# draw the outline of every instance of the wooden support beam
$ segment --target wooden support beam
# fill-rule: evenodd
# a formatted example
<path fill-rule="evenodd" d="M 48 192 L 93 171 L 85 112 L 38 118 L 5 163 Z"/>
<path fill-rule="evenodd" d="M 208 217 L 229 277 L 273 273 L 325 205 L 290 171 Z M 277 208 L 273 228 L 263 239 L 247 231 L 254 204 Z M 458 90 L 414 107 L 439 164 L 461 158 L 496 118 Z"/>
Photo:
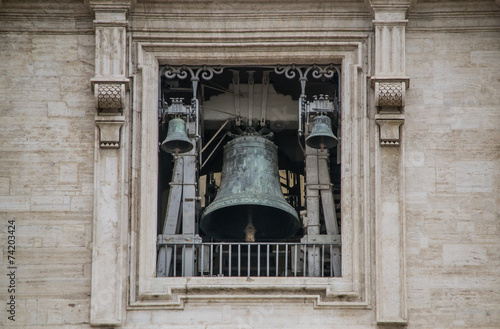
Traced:
<path fill-rule="evenodd" d="M 331 180 L 329 172 L 329 161 L 328 152 L 323 152 L 327 154 L 318 156 L 318 161 L 319 181 L 320 185 L 328 185 L 330 189 L 320 189 L 321 200 L 327 234 L 332 235 L 338 235 L 339 231 L 333 194 L 330 184 Z M 341 276 L 341 258 L 340 247 L 333 247 L 333 253 L 331 256 L 332 265 L 334 270 L 334 276 L 339 277 Z"/>
<path fill-rule="evenodd" d="M 196 149 L 194 149 L 182 156 L 184 159 L 183 167 L 184 165 L 182 192 L 182 233 L 185 235 L 194 235 L 195 233 L 196 190 Z M 193 276 L 195 268 L 194 256 L 194 248 L 186 246 L 184 249 L 184 260 L 183 276 Z M 194 138 L 191 143 L 195 143 Z"/>
<path fill-rule="evenodd" d="M 164 234 L 174 234 L 179 233 L 178 230 L 180 219 L 180 207 L 182 195 L 182 188 L 184 165 L 183 156 L 179 156 L 175 158 L 172 180 L 168 200 L 166 214 L 162 232 Z M 170 270 L 172 255 L 172 248 L 168 248 L 163 246 L 158 249 L 157 266 L 157 276 L 163 277 L 168 275 Z"/>

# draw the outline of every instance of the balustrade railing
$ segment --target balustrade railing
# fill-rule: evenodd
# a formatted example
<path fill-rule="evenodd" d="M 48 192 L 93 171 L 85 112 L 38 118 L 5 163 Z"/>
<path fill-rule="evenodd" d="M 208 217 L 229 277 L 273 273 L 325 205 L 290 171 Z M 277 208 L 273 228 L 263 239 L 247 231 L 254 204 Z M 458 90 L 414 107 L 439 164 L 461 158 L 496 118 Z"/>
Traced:
<path fill-rule="evenodd" d="M 158 248 L 165 248 L 165 252 L 160 253 L 165 257 L 164 261 L 158 262 L 163 268 L 158 269 L 158 276 L 175 277 L 189 277 L 193 276 L 210 277 L 319 277 L 333 277 L 340 276 L 340 273 L 335 273 L 334 268 L 340 268 L 334 265 L 335 261 L 340 261 L 340 243 L 273 243 L 269 242 L 255 243 L 230 243 L 226 242 L 206 243 L 188 242 L 190 243 L 159 243 Z"/>

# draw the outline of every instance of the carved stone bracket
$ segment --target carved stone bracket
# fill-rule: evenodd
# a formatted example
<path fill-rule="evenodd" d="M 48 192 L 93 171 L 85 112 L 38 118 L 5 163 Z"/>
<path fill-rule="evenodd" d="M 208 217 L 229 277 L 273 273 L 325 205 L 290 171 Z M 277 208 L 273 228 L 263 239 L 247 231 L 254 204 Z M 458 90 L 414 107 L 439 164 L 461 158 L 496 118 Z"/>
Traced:
<path fill-rule="evenodd" d="M 376 122 L 379 127 L 380 135 L 380 146 L 399 146 L 401 137 L 400 131 L 400 127 L 404 122 L 403 116 L 395 116 L 395 118 L 392 118 L 387 115 L 376 115 Z"/>
<path fill-rule="evenodd" d="M 98 116 L 95 118 L 97 127 L 99 128 L 99 142 L 100 148 L 120 148 L 120 131 L 125 121 L 123 116 Z"/>
<path fill-rule="evenodd" d="M 94 87 L 96 109 L 100 112 L 121 112 L 125 105 L 125 84 L 121 83 L 96 83 Z"/>
<path fill-rule="evenodd" d="M 372 85 L 375 90 L 375 105 L 377 109 L 376 122 L 379 127 L 379 138 L 381 146 L 400 146 L 401 134 L 400 126 L 404 123 L 405 92 L 408 87 L 409 82 L 409 78 L 396 79 L 398 78 L 380 78 L 372 77 Z"/>
<path fill-rule="evenodd" d="M 399 82 L 375 82 L 375 104 L 378 108 L 385 107 L 395 107 L 401 110 L 404 106 L 405 90 L 405 82 L 397 81 Z"/>

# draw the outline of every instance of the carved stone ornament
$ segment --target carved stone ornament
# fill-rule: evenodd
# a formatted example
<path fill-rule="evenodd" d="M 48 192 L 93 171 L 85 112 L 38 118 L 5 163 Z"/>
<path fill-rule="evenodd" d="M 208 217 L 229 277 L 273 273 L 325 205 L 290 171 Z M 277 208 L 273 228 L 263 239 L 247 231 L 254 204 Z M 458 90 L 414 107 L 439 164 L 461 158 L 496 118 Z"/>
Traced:
<path fill-rule="evenodd" d="M 395 107 L 400 108 L 404 107 L 405 88 L 406 90 L 405 82 L 375 82 L 375 101 L 377 107 Z"/>
<path fill-rule="evenodd" d="M 376 122 L 379 127 L 380 135 L 380 146 L 400 146 L 400 141 L 401 137 L 400 132 L 400 126 L 404 123 L 404 119 L 388 119 L 376 118 Z"/>
<path fill-rule="evenodd" d="M 94 88 L 95 92 L 96 107 L 99 112 L 120 112 L 124 108 L 125 90 L 125 84 L 121 83 L 96 83 Z"/>
<path fill-rule="evenodd" d="M 98 116 L 95 118 L 97 127 L 99 128 L 99 144 L 100 148 L 120 148 L 120 130 L 124 123 L 124 116 Z"/>

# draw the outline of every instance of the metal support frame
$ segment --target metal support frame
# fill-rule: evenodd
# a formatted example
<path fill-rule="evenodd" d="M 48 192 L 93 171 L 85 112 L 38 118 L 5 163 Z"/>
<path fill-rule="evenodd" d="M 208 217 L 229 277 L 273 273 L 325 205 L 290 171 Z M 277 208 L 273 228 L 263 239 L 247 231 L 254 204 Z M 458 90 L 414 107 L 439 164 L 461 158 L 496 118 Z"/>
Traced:
<path fill-rule="evenodd" d="M 323 211 L 327 233 L 329 235 L 338 235 L 339 232 L 329 172 L 328 152 L 322 152 L 306 146 L 305 150 L 306 176 L 307 234 L 311 236 L 320 236 L 320 204 Z M 301 87 L 301 95 L 299 99 L 299 126 L 298 130 L 299 140 L 302 135 L 308 135 L 310 118 L 317 115 L 322 115 L 340 112 L 340 103 L 338 98 L 333 102 L 323 95 L 314 96 L 312 101 L 308 101 L 305 93 L 309 72 L 313 78 L 332 78 L 336 72 L 340 77 L 340 70 L 338 66 L 332 64 L 325 66 L 297 66 L 275 67 L 276 74 L 283 74 L 289 79 L 294 79 L 298 74 Z M 308 262 L 309 272 L 316 276 L 320 276 L 319 255 L 317 250 L 309 248 L 308 257 L 315 260 Z M 332 264 L 336 276 L 341 276 L 341 267 L 340 248 L 336 246 L 332 253 Z M 309 238 L 305 236 L 302 241 L 307 242 Z M 339 91 L 340 96 L 340 83 Z"/>
<path fill-rule="evenodd" d="M 262 94 L 261 109 L 261 113 L 260 124 L 262 128 L 266 125 L 267 105 L 269 86 L 270 82 L 269 75 L 271 71 L 265 71 L 263 72 L 262 83 Z"/>
<path fill-rule="evenodd" d="M 340 75 L 340 70 L 339 66 L 332 64 L 321 66 L 315 64 L 311 66 L 303 66 L 291 65 L 282 67 L 278 65 L 275 69 L 275 73 L 279 74 L 283 74 L 289 79 L 294 79 L 298 73 L 301 87 L 301 94 L 299 100 L 299 126 L 298 130 L 299 136 L 302 136 L 304 132 L 303 127 L 303 120 L 306 119 L 306 126 L 309 122 L 309 115 L 321 112 L 325 113 L 328 112 L 339 111 L 340 107 L 339 98 L 333 106 L 324 106 L 325 102 L 318 103 L 315 98 L 312 104 L 307 99 L 307 95 L 305 94 L 306 86 L 308 80 L 307 76 L 311 73 L 312 78 L 316 79 L 325 78 L 332 78 L 336 72 L 339 77 Z M 339 85 L 338 95 L 340 95 L 340 83 Z"/>
<path fill-rule="evenodd" d="M 197 155 L 202 152 L 196 147 L 189 152 L 174 158 L 175 161 L 164 226 L 159 238 L 167 236 L 177 241 L 174 237 L 177 236 L 178 241 L 195 240 L 199 238 L 196 234 L 195 219 L 197 197 L 196 193 L 197 161 Z M 184 66 L 180 67 L 164 66 L 159 73 L 170 79 L 175 78 L 182 79 L 191 78 L 193 95 L 190 105 L 184 105 L 181 98 L 173 98 L 169 107 L 163 98 L 160 90 L 159 103 L 159 115 L 166 122 L 167 116 L 185 118 L 187 122 L 187 131 L 194 145 L 200 145 L 196 142 L 200 139 L 200 122 L 199 101 L 197 97 L 198 84 L 200 79 L 209 80 L 216 74 L 222 73 L 223 67 L 188 67 Z M 157 264 L 157 276 L 168 276 L 171 270 L 170 266 L 175 255 L 172 248 L 159 244 Z M 186 245 L 183 250 L 183 257 L 184 261 L 182 271 L 184 276 L 192 276 L 195 270 L 195 248 Z M 175 267 L 175 259 L 173 263 Z"/>
<path fill-rule="evenodd" d="M 166 66 L 162 67 L 159 75 L 164 74 L 166 78 L 172 79 L 175 78 L 181 79 L 191 78 L 193 96 L 191 102 L 191 107 L 187 106 L 186 115 L 193 117 L 195 124 L 194 132 L 195 131 L 196 142 L 200 138 L 199 123 L 200 118 L 199 101 L 197 97 L 198 86 L 200 79 L 207 80 L 211 80 L 215 74 L 221 74 L 225 68 L 219 67 L 212 67 L 204 65 L 200 67 L 180 66 L 182 67 Z M 165 102 L 160 93 L 159 99 L 160 109 L 159 107 L 160 114 L 164 112 L 164 106 Z M 159 88 L 161 94 L 161 87 L 160 89 Z"/>

